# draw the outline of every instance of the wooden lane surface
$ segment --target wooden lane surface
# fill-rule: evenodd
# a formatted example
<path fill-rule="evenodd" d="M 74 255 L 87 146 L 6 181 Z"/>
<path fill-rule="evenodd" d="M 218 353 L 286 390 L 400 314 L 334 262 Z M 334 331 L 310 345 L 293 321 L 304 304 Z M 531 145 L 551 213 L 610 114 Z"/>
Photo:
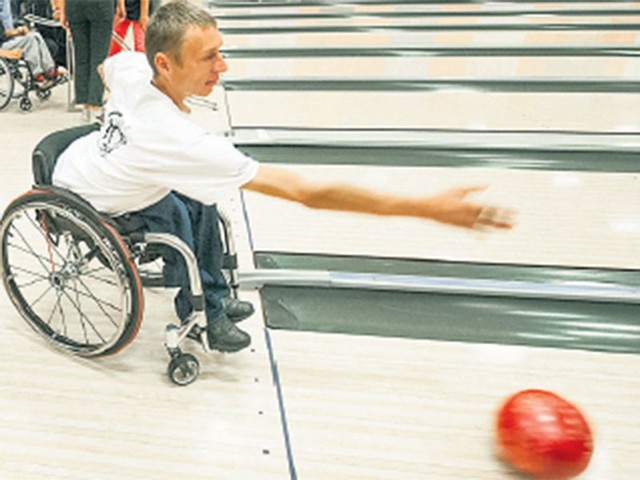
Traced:
<path fill-rule="evenodd" d="M 403 27 L 418 28 L 450 27 L 454 28 L 461 27 L 475 26 L 480 30 L 496 28 L 523 28 L 527 26 L 534 28 L 540 28 L 546 26 L 557 28 L 564 28 L 568 25 L 579 25 L 583 28 L 593 27 L 593 29 L 609 25 L 614 25 L 618 28 L 635 25 L 640 21 L 640 14 L 633 15 L 628 12 L 624 14 L 582 15 L 569 15 L 537 14 L 533 12 L 529 14 L 516 14 L 493 16 L 458 16 L 450 15 L 434 16 L 415 14 L 410 16 L 392 17 L 357 16 L 341 18 L 305 18 L 265 19 L 260 17 L 243 19 L 230 19 L 220 18 L 219 24 L 220 30 L 247 29 L 253 28 L 257 31 L 285 28 L 305 29 L 332 28 L 340 29 L 345 27 L 402 29 Z M 216 10 L 211 11 L 216 16 Z"/>
<path fill-rule="evenodd" d="M 640 60 L 636 58 L 574 57 L 520 57 L 516 55 L 490 58 L 480 56 L 454 57 L 441 56 L 437 57 L 408 56 L 404 57 L 360 57 L 354 52 L 354 57 L 331 57 L 315 58 L 302 56 L 297 58 L 271 58 L 266 54 L 260 58 L 226 59 L 230 70 L 225 75 L 225 80 L 259 78 L 286 78 L 290 79 L 319 78 L 342 79 L 358 78 L 401 79 L 444 79 L 457 78 L 480 79 L 539 79 L 543 80 L 568 79 L 636 80 L 640 74 Z"/>
<path fill-rule="evenodd" d="M 456 32 L 448 31 L 426 32 L 402 32 L 384 33 L 380 31 L 373 33 L 369 32 L 337 33 L 327 32 L 319 33 L 307 32 L 303 35 L 292 33 L 266 33 L 258 35 L 238 34 L 223 34 L 226 48 L 257 47 L 317 47 L 385 47 L 456 46 L 490 47 L 519 45 L 532 47 L 557 46 L 572 46 L 579 47 L 604 45 L 611 46 L 636 46 L 639 34 L 633 31 L 605 31 L 478 31 Z"/>
<path fill-rule="evenodd" d="M 262 328 L 257 317 L 247 329 L 253 334 L 255 350 L 228 356 L 216 355 L 205 357 L 199 349 L 189 349 L 200 358 L 202 371 L 198 380 L 188 388 L 173 387 L 164 375 L 168 356 L 162 347 L 164 322 L 172 321 L 170 296 L 146 291 L 147 305 L 143 327 L 134 343 L 117 356 L 103 359 L 82 360 L 53 351 L 40 341 L 19 317 L 3 293 L 0 297 L 4 329 L 1 346 L 8 353 L 1 378 L 3 389 L 0 403 L 3 413 L 0 423 L 1 441 L 0 476 L 9 479 L 116 479 L 165 478 L 185 475 L 195 479 L 224 478 L 286 478 L 287 463 L 281 433 L 278 406 L 273 393 L 271 374 L 262 340 Z"/>
<path fill-rule="evenodd" d="M 640 8 L 640 2 L 588 2 L 583 2 L 467 2 L 446 2 L 436 3 L 406 4 L 390 2 L 386 3 L 369 4 L 365 2 L 345 4 L 340 2 L 328 3 L 321 5 L 305 5 L 301 3 L 294 3 L 284 6 L 275 6 L 264 3 L 238 7 L 229 2 L 207 2 L 203 4 L 221 18 L 229 16 L 238 17 L 242 16 L 251 17 L 257 15 L 271 15 L 293 14 L 310 15 L 326 13 L 349 15 L 354 15 L 406 13 L 418 14 L 422 13 L 451 14 L 476 14 L 499 13 L 516 14 L 523 11 L 563 13 L 569 11 L 586 11 L 595 12 L 613 9 L 623 11 L 633 12 Z"/>
<path fill-rule="evenodd" d="M 595 450 L 591 463 L 580 480 L 632 479 L 640 467 L 635 451 L 640 447 L 640 419 L 635 410 L 640 397 L 640 382 L 637 377 L 640 359 L 636 356 L 522 347 L 427 341 L 275 331 L 272 335 L 281 380 L 295 466 L 300 479 L 311 480 L 330 478 L 365 480 L 398 478 L 479 479 L 493 480 L 522 478 L 496 459 L 493 436 L 495 412 L 507 397 L 520 390 L 535 388 L 551 390 L 576 404 L 586 416 L 594 432 Z"/>
<path fill-rule="evenodd" d="M 229 91 L 227 97 L 232 127 L 365 128 L 376 129 L 395 128 L 515 131 L 624 132 L 640 132 L 640 97 L 634 93 L 570 93 L 492 92 L 474 91 L 462 87 L 433 91 L 378 92 L 374 91 L 257 91 L 243 90 Z"/>

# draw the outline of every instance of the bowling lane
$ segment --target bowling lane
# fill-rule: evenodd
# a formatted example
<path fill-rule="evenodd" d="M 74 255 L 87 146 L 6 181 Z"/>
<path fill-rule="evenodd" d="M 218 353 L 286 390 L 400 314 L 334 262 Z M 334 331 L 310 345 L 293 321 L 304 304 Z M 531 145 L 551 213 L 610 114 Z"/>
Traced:
<path fill-rule="evenodd" d="M 318 253 L 448 260 L 452 261 L 631 269 L 640 269 L 640 192 L 637 174 L 609 174 L 605 173 L 525 171 L 479 168 L 452 169 L 446 168 L 416 168 L 370 167 L 341 165 L 324 166 L 298 165 L 286 167 L 314 179 L 348 181 L 389 192 L 411 195 L 426 195 L 462 185 L 489 185 L 486 191 L 473 197 L 473 200 L 510 207 L 517 211 L 517 224 L 512 231 L 490 234 L 480 234 L 417 219 L 385 218 L 347 213 L 313 211 L 300 206 L 250 193 L 245 195 L 255 251 L 313 252 Z M 278 220 L 276 229 L 273 219 L 287 219 L 287 228 Z"/>
<path fill-rule="evenodd" d="M 456 78 L 481 79 L 540 79 L 547 80 L 576 78 L 576 72 L 580 72 L 579 79 L 598 79 L 607 80 L 637 79 L 640 75 L 640 59 L 636 57 L 581 57 L 561 56 L 557 57 L 533 56 L 502 56 L 489 59 L 483 56 L 453 57 L 442 56 L 434 57 L 407 56 L 401 57 L 388 56 L 370 57 L 359 57 L 355 51 L 352 57 L 322 57 L 274 58 L 266 53 L 263 58 L 228 58 L 229 72 L 224 75 L 226 80 L 245 80 L 249 81 L 253 78 L 280 78 L 293 80 L 320 78 L 335 79 L 369 78 L 390 79 L 447 79 Z"/>
<path fill-rule="evenodd" d="M 637 31 L 611 31 L 607 30 L 575 31 L 564 31 L 544 30 L 538 31 L 516 30 L 514 31 L 470 31 L 466 32 L 450 31 L 419 32 L 415 31 L 375 32 L 344 32 L 340 33 L 332 32 L 278 33 L 264 33 L 257 35 L 240 33 L 222 32 L 227 49 L 247 47 L 273 48 L 290 47 L 325 48 L 340 47 L 404 47 L 445 46 L 492 47 L 517 46 L 544 47 L 548 46 L 581 47 L 606 45 L 613 46 L 636 46 L 640 35 Z"/>
<path fill-rule="evenodd" d="M 456 129 L 499 131 L 635 132 L 640 131 L 640 96 L 635 93 L 587 92 L 571 93 L 569 84 L 560 92 L 525 92 L 483 91 L 482 86 L 461 86 L 425 91 L 365 91 L 363 86 L 354 85 L 348 92 L 337 90 L 312 91 L 252 90 L 248 83 L 244 90 L 227 91 L 227 99 L 232 127 L 243 127 L 352 128 Z"/>
<path fill-rule="evenodd" d="M 524 13 L 566 15 L 596 15 L 611 12 L 635 14 L 638 7 L 637 2 L 620 1 L 616 2 L 529 2 L 525 3 L 515 2 L 508 3 L 488 2 L 483 3 L 471 2 L 414 3 L 406 2 L 371 3 L 367 2 L 333 3 L 325 2 L 315 5 L 291 3 L 277 5 L 266 3 L 245 3 L 241 5 L 224 2 L 211 1 L 206 4 L 214 14 L 220 18 L 254 18 L 258 16 L 286 16 L 290 15 L 301 16 L 335 15 L 337 16 L 370 15 L 393 16 L 406 14 L 411 15 L 445 15 L 449 16 L 462 15 L 520 15 Z"/>
<path fill-rule="evenodd" d="M 284 331 L 270 331 L 283 395 L 293 463 L 299 479 L 310 480 L 336 478 L 363 480 L 399 478 L 415 480 L 426 478 L 496 480 L 521 478 L 495 458 L 493 431 L 496 410 L 506 398 L 517 391 L 530 388 L 548 389 L 575 403 L 585 414 L 594 432 L 595 450 L 591 463 L 580 480 L 623 479 L 634 478 L 640 466 L 636 453 L 640 446 L 640 420 L 635 413 L 640 396 L 640 382 L 637 375 L 640 359 L 637 355 L 608 354 L 557 349 L 491 345 Z M 389 323 L 402 312 L 389 313 Z"/>
<path fill-rule="evenodd" d="M 328 29 L 338 30 L 367 28 L 374 29 L 422 29 L 426 30 L 451 27 L 450 28 L 466 29 L 471 26 L 478 31 L 496 29 L 521 29 L 525 28 L 536 29 L 552 28 L 559 29 L 599 29 L 606 28 L 623 30 L 626 28 L 630 29 L 640 21 L 640 15 L 627 12 L 613 12 L 609 14 L 574 15 L 568 14 L 560 15 L 535 13 L 517 12 L 506 15 L 444 15 L 440 16 L 415 14 L 403 16 L 366 16 L 362 15 L 339 18 L 329 18 L 317 17 L 307 18 L 296 16 L 292 18 L 273 18 L 267 23 L 259 16 L 243 19 L 220 18 L 219 25 L 222 31 L 235 32 L 242 30 L 253 32 L 286 31 L 296 29 L 303 31 L 320 31 Z"/>

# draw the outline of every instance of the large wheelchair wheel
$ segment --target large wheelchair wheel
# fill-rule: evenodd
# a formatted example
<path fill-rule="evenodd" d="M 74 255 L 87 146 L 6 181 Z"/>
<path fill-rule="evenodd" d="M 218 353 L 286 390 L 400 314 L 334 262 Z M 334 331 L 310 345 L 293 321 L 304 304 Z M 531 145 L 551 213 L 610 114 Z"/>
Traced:
<path fill-rule="evenodd" d="M 141 282 L 127 248 L 116 231 L 89 206 L 45 190 L 34 190 L 14 200 L 7 208 L 0 224 L 0 264 L 4 284 L 10 298 L 20 313 L 32 328 L 57 348 L 86 357 L 116 353 L 123 348 L 135 337 L 142 319 L 143 303 Z"/>
<path fill-rule="evenodd" d="M 13 97 L 14 87 L 14 80 L 12 71 L 11 67 L 8 62 L 4 59 L 0 57 L 0 110 L 4 109 Z"/>

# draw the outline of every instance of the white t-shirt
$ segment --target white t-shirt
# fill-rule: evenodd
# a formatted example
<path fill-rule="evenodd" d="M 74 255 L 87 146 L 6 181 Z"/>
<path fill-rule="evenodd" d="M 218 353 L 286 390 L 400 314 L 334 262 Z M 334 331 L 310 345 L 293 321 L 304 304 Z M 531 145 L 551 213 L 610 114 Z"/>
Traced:
<path fill-rule="evenodd" d="M 164 94 L 151 84 L 152 72 L 143 53 L 123 52 L 108 59 L 104 65 L 105 82 L 109 89 L 109 99 L 105 107 L 105 121 L 100 131 L 78 139 L 61 154 L 53 174 L 53 185 L 64 187 L 78 194 L 92 204 L 97 210 L 114 215 L 140 210 L 157 202 L 173 190 L 206 204 L 212 204 L 227 196 L 252 179 L 257 172 L 258 164 L 235 148 L 227 139 L 201 127 L 190 119 L 188 114 L 183 112 Z"/>

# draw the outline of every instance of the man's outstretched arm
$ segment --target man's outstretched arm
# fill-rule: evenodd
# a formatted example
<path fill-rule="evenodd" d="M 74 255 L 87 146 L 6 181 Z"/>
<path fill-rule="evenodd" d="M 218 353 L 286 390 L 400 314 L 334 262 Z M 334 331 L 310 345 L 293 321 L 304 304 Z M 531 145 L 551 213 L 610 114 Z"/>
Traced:
<path fill-rule="evenodd" d="M 466 198 L 469 194 L 486 189 L 480 186 L 453 189 L 437 195 L 426 197 L 408 197 L 379 193 L 374 190 L 364 189 L 351 184 L 314 182 L 290 171 L 273 166 L 261 164 L 255 177 L 242 188 L 299 203 L 311 208 L 357 212 L 391 216 L 408 216 L 428 219 L 456 226 L 482 230 L 492 228 L 508 229 L 512 227 L 513 210 L 469 202 Z"/>

